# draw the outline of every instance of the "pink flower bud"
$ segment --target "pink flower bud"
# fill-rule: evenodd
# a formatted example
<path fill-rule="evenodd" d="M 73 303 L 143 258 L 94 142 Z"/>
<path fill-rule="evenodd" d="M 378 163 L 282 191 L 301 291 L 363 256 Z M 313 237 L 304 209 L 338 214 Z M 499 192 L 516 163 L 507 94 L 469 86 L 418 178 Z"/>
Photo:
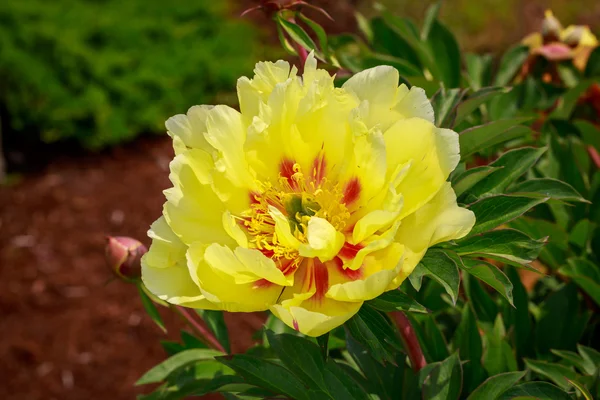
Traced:
<path fill-rule="evenodd" d="M 141 265 L 140 261 L 142 256 L 147 252 L 147 248 L 140 242 L 130 237 L 115 237 L 107 236 L 106 257 L 108 265 L 115 274 L 120 278 L 126 281 L 135 281 L 141 277 Z"/>

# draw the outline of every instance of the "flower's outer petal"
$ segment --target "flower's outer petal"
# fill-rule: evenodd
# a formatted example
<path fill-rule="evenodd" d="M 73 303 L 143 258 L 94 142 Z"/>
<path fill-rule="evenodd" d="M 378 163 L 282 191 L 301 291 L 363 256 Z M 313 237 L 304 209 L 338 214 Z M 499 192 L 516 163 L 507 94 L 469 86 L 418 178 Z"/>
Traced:
<path fill-rule="evenodd" d="M 342 302 L 327 298 L 325 298 L 320 302 L 309 300 L 302 302 L 302 306 L 288 305 L 285 301 L 281 304 L 274 304 L 270 309 L 276 317 L 277 317 L 290 327 L 308 336 L 315 337 L 322 335 L 341 325 L 357 313 L 363 302 Z"/>
<path fill-rule="evenodd" d="M 456 202 L 456 196 L 450 183 L 445 183 L 442 188 L 433 199 L 414 213 L 404 219 L 396 234 L 396 242 L 404 244 L 407 248 L 407 252 L 400 276 L 394 282 L 399 284 L 404 278 L 410 274 L 428 248 L 438 243 L 462 238 L 469 233 L 475 222 L 475 217 L 472 211 L 458 206 Z"/>
<path fill-rule="evenodd" d="M 588 47 L 594 47 L 598 46 L 598 41 L 596 37 L 589 28 L 588 26 L 578 25 L 570 25 L 561 32 L 560 37 L 561 41 L 565 42 L 570 36 L 574 36 L 578 38 L 577 46 Z"/>
<path fill-rule="evenodd" d="M 399 80 L 399 74 L 397 70 L 390 66 L 378 66 L 376 67 L 364 70 L 354 75 L 343 84 L 342 88 L 355 94 L 360 101 L 366 100 L 372 105 L 391 106 L 395 99 Z"/>
<path fill-rule="evenodd" d="M 223 275 L 227 275 L 227 278 L 232 277 L 236 284 L 243 284 L 255 282 L 263 279 L 278 285 L 291 285 L 290 281 L 284 275 L 277 267 L 274 261 L 255 249 L 251 249 L 238 247 L 233 252 L 229 247 L 220 245 L 216 243 L 212 243 L 206 249 L 204 255 L 204 259 L 209 266 L 217 273 Z"/>
<path fill-rule="evenodd" d="M 188 110 L 187 115 L 181 114 L 176 115 L 168 119 L 165 124 L 168 134 L 177 142 L 181 141 L 187 148 L 193 148 L 207 150 L 210 148 L 204 137 L 206 130 L 206 120 L 209 111 L 214 106 L 202 105 L 192 107 Z"/>
<path fill-rule="evenodd" d="M 361 248 L 351 260 L 344 265 L 344 268 L 348 268 L 352 270 L 357 270 L 362 267 L 365 258 L 370 254 L 389 246 L 393 241 L 401 221 L 397 220 L 392 226 L 380 235 L 373 235 L 366 244 L 365 247 Z"/>
<path fill-rule="evenodd" d="M 411 166 L 407 173 L 396 188 L 404 197 L 404 203 L 400 218 L 409 215 L 431 199 L 439 190 L 460 159 L 458 137 L 456 133 L 450 130 L 437 128 L 431 123 L 419 118 L 412 118 L 399 121 L 384 133 L 388 156 L 388 165 L 391 170 L 398 165 L 412 160 Z"/>
<path fill-rule="evenodd" d="M 281 286 L 272 284 L 266 285 L 257 285 L 254 283 L 237 284 L 234 276 L 225 273 L 221 270 L 217 270 L 207 263 L 204 256 L 207 246 L 201 243 L 193 243 L 186 252 L 188 267 L 192 272 L 196 274 L 200 286 L 200 290 L 205 297 L 221 309 L 232 312 L 245 312 L 262 311 L 267 309 L 276 302 L 281 292 Z"/>
<path fill-rule="evenodd" d="M 248 239 L 245 232 L 241 228 L 236 219 L 229 210 L 228 210 L 223 213 L 223 226 L 225 230 L 236 242 L 239 246 L 248 248 Z"/>
<path fill-rule="evenodd" d="M 344 235 L 336 230 L 328 221 L 322 218 L 313 216 L 308 222 L 307 227 L 307 236 L 308 244 L 300 244 L 299 251 L 300 255 L 304 257 L 317 257 L 323 262 L 329 261 L 338 254 L 345 241 Z"/>
<path fill-rule="evenodd" d="M 385 249 L 373 253 L 366 257 L 361 268 L 361 276 L 355 280 L 350 280 L 344 277 L 343 273 L 339 273 L 335 276 L 335 270 L 331 269 L 329 275 L 329 282 L 331 286 L 326 294 L 327 297 L 341 301 L 364 301 L 372 299 L 382 294 L 396 277 L 400 271 L 402 264 L 402 257 L 404 253 L 404 246 L 397 243 L 393 243 Z"/>
<path fill-rule="evenodd" d="M 433 108 L 428 98 L 424 89 L 413 86 L 409 90 L 406 85 L 402 84 L 398 89 L 396 103 L 392 109 L 400 115 L 395 115 L 396 118 L 412 118 L 414 117 L 424 119 L 432 123 L 435 123 Z"/>
<path fill-rule="evenodd" d="M 543 42 L 543 38 L 541 34 L 542 33 L 537 32 L 527 35 L 521 42 L 522 44 L 528 46 L 531 50 L 539 47 L 542 46 Z"/>
<path fill-rule="evenodd" d="M 149 250 L 142 258 L 142 280 L 147 289 L 160 299 L 173 304 L 178 304 L 196 308 L 217 309 L 218 307 L 206 299 L 190 275 L 186 263 L 185 254 L 187 248 L 172 231 L 163 216 L 153 223 L 148 233 L 153 240 Z"/>
<path fill-rule="evenodd" d="M 223 227 L 222 214 L 227 210 L 212 188 L 211 181 L 210 168 L 212 161 L 207 153 L 201 150 L 192 149 L 175 157 L 170 166 L 171 170 L 170 178 L 175 186 L 164 191 L 167 201 L 164 206 L 163 213 L 168 224 L 182 241 L 188 245 L 199 240 L 205 243 L 218 242 L 225 244 L 233 244 L 233 240 Z"/>
<path fill-rule="evenodd" d="M 227 106 L 219 105 L 209 111 L 206 122 L 207 130 L 205 137 L 207 141 L 213 148 L 217 150 L 218 155 L 215 164 L 215 168 L 226 176 L 235 186 L 253 189 L 255 185 L 253 177 L 247 163 L 244 151 L 244 144 L 246 140 L 246 132 L 242 123 L 241 114 L 237 111 Z"/>

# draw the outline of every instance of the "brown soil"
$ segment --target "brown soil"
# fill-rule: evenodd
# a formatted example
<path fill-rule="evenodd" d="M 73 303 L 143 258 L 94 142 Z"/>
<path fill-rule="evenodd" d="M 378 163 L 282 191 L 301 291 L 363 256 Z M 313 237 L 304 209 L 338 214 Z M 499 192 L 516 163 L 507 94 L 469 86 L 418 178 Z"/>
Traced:
<path fill-rule="evenodd" d="M 168 179 L 168 164 L 172 156 L 170 141 L 163 137 L 141 139 L 134 143 L 99 154 L 61 155 L 42 171 L 25 177 L 13 186 L 0 186 L 0 331 L 3 337 L 0 343 L 0 399 L 54 399 L 131 399 L 148 388 L 134 388 L 133 383 L 148 369 L 166 357 L 159 341 L 166 338 L 144 312 L 134 286 L 115 280 L 104 263 L 103 248 L 106 234 L 133 236 L 148 243 L 145 233 L 149 225 L 160 213 L 163 201 L 162 190 L 170 186 Z M 227 318 L 230 328 L 233 351 L 242 351 L 252 343 L 251 335 L 261 322 L 241 315 L 229 314 Z M 182 323 L 164 308 L 162 313 L 169 329 L 168 337 L 177 339 Z"/>

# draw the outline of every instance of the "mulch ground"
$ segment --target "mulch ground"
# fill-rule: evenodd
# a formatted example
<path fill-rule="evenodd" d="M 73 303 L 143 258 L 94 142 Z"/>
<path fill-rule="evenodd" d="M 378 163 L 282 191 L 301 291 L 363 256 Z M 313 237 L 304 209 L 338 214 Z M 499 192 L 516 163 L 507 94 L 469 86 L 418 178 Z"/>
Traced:
<path fill-rule="evenodd" d="M 164 137 L 146 138 L 100 154 L 71 154 L 59 156 L 42 170 L 25 176 L 16 184 L 0 187 L 0 333 L 0 398 L 26 400 L 113 399 L 131 399 L 145 390 L 132 385 L 146 370 L 167 357 L 158 341 L 168 338 L 177 338 L 183 323 L 166 310 L 161 310 L 170 331 L 166 337 L 145 314 L 135 288 L 123 282 L 114 280 L 104 261 L 103 251 L 106 234 L 137 237 L 147 244 L 146 232 L 150 223 L 159 215 L 164 201 L 162 190 L 170 186 L 168 179 L 168 164 L 172 156 L 171 141 Z M 256 318 L 250 319 L 240 314 L 228 314 L 233 351 L 242 351 L 252 344 L 251 335 L 257 327 Z"/>

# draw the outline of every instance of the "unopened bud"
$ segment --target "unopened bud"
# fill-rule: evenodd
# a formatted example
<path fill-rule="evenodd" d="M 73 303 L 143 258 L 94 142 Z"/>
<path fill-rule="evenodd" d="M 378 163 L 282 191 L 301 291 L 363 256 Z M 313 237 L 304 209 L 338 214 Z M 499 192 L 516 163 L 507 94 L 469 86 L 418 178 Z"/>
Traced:
<path fill-rule="evenodd" d="M 115 274 L 120 278 L 127 281 L 135 281 L 141 277 L 141 257 L 147 252 L 147 248 L 140 242 L 130 237 L 115 237 L 107 236 L 106 257 L 108 265 Z"/>
<path fill-rule="evenodd" d="M 565 31 L 566 35 L 563 40 L 565 44 L 571 47 L 577 47 L 579 44 L 584 34 L 586 27 L 584 26 L 574 26 L 570 27 Z"/>
<path fill-rule="evenodd" d="M 545 17 L 542 24 L 542 35 L 545 43 L 553 42 L 559 40 L 561 32 L 563 28 L 559 20 L 553 15 L 552 11 L 548 10 L 545 13 Z"/>

